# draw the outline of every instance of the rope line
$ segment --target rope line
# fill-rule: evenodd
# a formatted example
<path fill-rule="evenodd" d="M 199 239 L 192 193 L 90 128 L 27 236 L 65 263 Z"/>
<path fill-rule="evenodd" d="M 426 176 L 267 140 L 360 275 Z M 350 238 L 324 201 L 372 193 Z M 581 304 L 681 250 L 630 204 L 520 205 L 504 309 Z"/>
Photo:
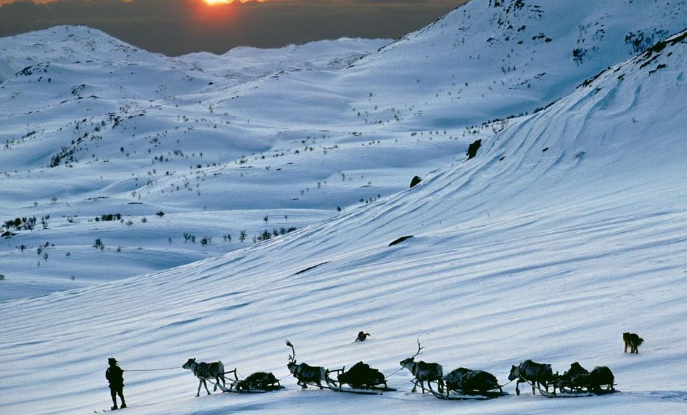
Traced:
<path fill-rule="evenodd" d="M 170 368 L 166 368 L 146 369 L 123 369 L 123 371 L 128 372 L 143 372 L 160 371 L 171 370 L 182 369 L 179 367 L 171 367 Z"/>
<path fill-rule="evenodd" d="M 385 377 L 385 380 L 387 380 L 392 376 L 404 369 L 406 368 L 402 367 L 401 368 L 393 372 L 389 375 Z"/>

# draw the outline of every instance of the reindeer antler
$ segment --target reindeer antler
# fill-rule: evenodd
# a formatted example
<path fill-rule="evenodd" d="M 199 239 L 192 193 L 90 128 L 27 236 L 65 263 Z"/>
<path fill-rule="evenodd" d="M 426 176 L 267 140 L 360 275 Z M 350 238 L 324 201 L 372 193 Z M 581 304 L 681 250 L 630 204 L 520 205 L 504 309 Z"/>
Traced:
<path fill-rule="evenodd" d="M 415 355 L 412 356 L 412 358 L 416 357 L 417 356 L 421 353 L 421 351 L 423 348 L 420 343 L 418 337 L 417 341 L 418 345 L 418 350 Z"/>
<path fill-rule="evenodd" d="M 293 345 L 289 340 L 285 340 L 286 345 L 290 347 L 292 349 L 293 355 L 294 356 L 290 355 L 289 356 L 290 361 L 295 362 L 295 349 Z"/>

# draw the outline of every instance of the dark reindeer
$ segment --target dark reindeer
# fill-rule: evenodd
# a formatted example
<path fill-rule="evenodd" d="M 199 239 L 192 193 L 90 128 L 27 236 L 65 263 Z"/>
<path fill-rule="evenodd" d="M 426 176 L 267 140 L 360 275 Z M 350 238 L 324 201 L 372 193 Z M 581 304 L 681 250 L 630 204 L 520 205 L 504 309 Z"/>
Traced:
<path fill-rule="evenodd" d="M 301 386 L 303 389 L 307 388 L 307 384 L 308 382 L 316 384 L 321 389 L 323 389 L 321 382 L 326 379 L 326 372 L 325 368 L 317 366 L 311 366 L 304 363 L 297 363 L 295 357 L 295 349 L 290 341 L 286 340 L 286 345 L 292 348 L 293 355 L 289 355 L 289 361 L 287 367 L 291 374 L 298 380 L 297 384 Z"/>
<path fill-rule="evenodd" d="M 209 380 L 214 379 L 216 383 L 213 391 L 216 391 L 219 386 L 223 391 L 226 384 L 225 385 L 224 366 L 221 361 L 208 363 L 203 362 L 197 363 L 195 357 L 187 361 L 182 367 L 185 369 L 190 369 L 195 376 L 200 380 L 196 397 L 199 396 L 201 385 L 205 387 L 208 395 L 212 394 L 207 387 L 206 381 Z M 222 385 L 220 387 L 220 380 Z"/>
<path fill-rule="evenodd" d="M 530 383 L 532 387 L 532 393 L 535 394 L 535 385 L 539 386 L 544 385 L 547 392 L 548 392 L 548 383 L 554 380 L 552 369 L 550 364 L 544 364 L 536 363 L 531 360 L 527 360 L 516 366 L 512 366 L 508 379 L 511 381 L 517 379 L 516 386 L 516 394 L 520 395 L 519 386 L 520 383 Z"/>
<path fill-rule="evenodd" d="M 423 361 L 415 362 L 413 359 L 421 353 L 422 348 L 418 338 L 418 350 L 415 355 L 401 361 L 400 365 L 410 371 L 415 377 L 414 386 L 411 392 L 416 392 L 417 385 L 419 381 L 423 393 L 425 392 L 424 381 L 426 381 L 429 389 L 431 387 L 429 382 L 436 381 L 438 385 L 439 392 L 443 393 L 444 386 L 443 375 L 443 369 L 441 365 L 437 363 L 427 363 Z"/>
<path fill-rule="evenodd" d="M 588 391 L 598 394 L 603 392 L 602 386 L 607 386 L 606 391 L 614 391 L 614 376 L 611 370 L 605 366 L 601 366 L 599 367 L 595 367 L 592 371 L 587 374 L 581 374 L 573 378 L 572 383 L 580 385 L 585 385 Z"/>
<path fill-rule="evenodd" d="M 570 369 L 566 371 L 563 375 L 557 375 L 555 378 L 555 387 L 559 389 L 562 392 L 580 392 L 581 386 L 573 379 L 578 379 L 579 376 L 589 375 L 589 371 L 583 367 L 577 362 L 571 363 Z"/>

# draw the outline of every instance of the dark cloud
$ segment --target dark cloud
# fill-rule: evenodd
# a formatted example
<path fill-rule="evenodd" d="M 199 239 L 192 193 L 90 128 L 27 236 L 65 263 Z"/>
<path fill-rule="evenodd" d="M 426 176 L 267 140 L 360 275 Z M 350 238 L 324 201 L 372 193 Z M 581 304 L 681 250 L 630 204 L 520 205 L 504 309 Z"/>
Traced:
<path fill-rule="evenodd" d="M 121 0 L 60 0 L 49 3 L 39 4 L 24 0 L 0 6 L 0 36 L 7 36 L 63 24 L 83 24 L 100 29 L 118 38 L 148 50 L 174 55 L 203 50 L 220 53 L 237 46 L 275 47 L 321 39 L 333 39 L 341 37 L 394 38 L 420 28 L 466 1 L 461 0 L 300 0 L 236 3 L 224 6 L 207 7 L 199 0 L 134 0 L 129 2 Z"/>

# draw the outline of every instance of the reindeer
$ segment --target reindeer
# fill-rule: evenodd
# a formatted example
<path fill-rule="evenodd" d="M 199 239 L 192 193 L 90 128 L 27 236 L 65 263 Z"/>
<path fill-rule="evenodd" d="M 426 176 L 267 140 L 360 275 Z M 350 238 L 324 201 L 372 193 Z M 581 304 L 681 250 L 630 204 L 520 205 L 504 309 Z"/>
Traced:
<path fill-rule="evenodd" d="M 418 350 L 415 355 L 401 361 L 400 365 L 410 371 L 415 377 L 414 386 L 411 392 L 416 392 L 417 385 L 419 381 L 423 393 L 425 392 L 424 381 L 427 381 L 428 388 L 430 388 L 430 381 L 437 381 L 439 392 L 443 393 L 444 386 L 443 373 L 443 369 L 441 365 L 437 363 L 427 363 L 423 361 L 415 362 L 413 359 L 421 353 L 422 348 L 418 338 Z"/>
<path fill-rule="evenodd" d="M 213 391 L 216 391 L 219 386 L 223 390 L 226 388 L 224 372 L 224 366 L 221 361 L 208 363 L 203 362 L 197 363 L 195 358 L 191 358 L 183 365 L 183 369 L 190 369 L 195 376 L 200 380 L 196 397 L 199 396 L 201 385 L 205 387 L 208 395 L 212 394 L 207 387 L 206 381 L 213 379 L 215 380 L 215 386 Z M 219 385 L 221 380 L 222 386 Z"/>
<path fill-rule="evenodd" d="M 544 385 L 547 392 L 549 382 L 554 380 L 552 369 L 550 364 L 544 364 L 536 363 L 531 360 L 527 360 L 516 366 L 512 366 L 510 373 L 508 377 L 509 381 L 517 379 L 516 386 L 516 394 L 520 395 L 519 386 L 520 383 L 531 383 L 533 395 L 535 394 L 535 385 L 539 386 Z"/>
<path fill-rule="evenodd" d="M 299 381 L 296 383 L 306 390 L 308 382 L 315 383 L 321 389 L 323 389 L 321 382 L 326 379 L 326 372 L 325 368 L 317 366 L 311 366 L 304 363 L 297 363 L 295 357 L 295 349 L 290 341 L 286 340 L 286 345 L 292 348 L 293 355 L 289 355 L 289 361 L 287 367 L 291 374 Z"/>

